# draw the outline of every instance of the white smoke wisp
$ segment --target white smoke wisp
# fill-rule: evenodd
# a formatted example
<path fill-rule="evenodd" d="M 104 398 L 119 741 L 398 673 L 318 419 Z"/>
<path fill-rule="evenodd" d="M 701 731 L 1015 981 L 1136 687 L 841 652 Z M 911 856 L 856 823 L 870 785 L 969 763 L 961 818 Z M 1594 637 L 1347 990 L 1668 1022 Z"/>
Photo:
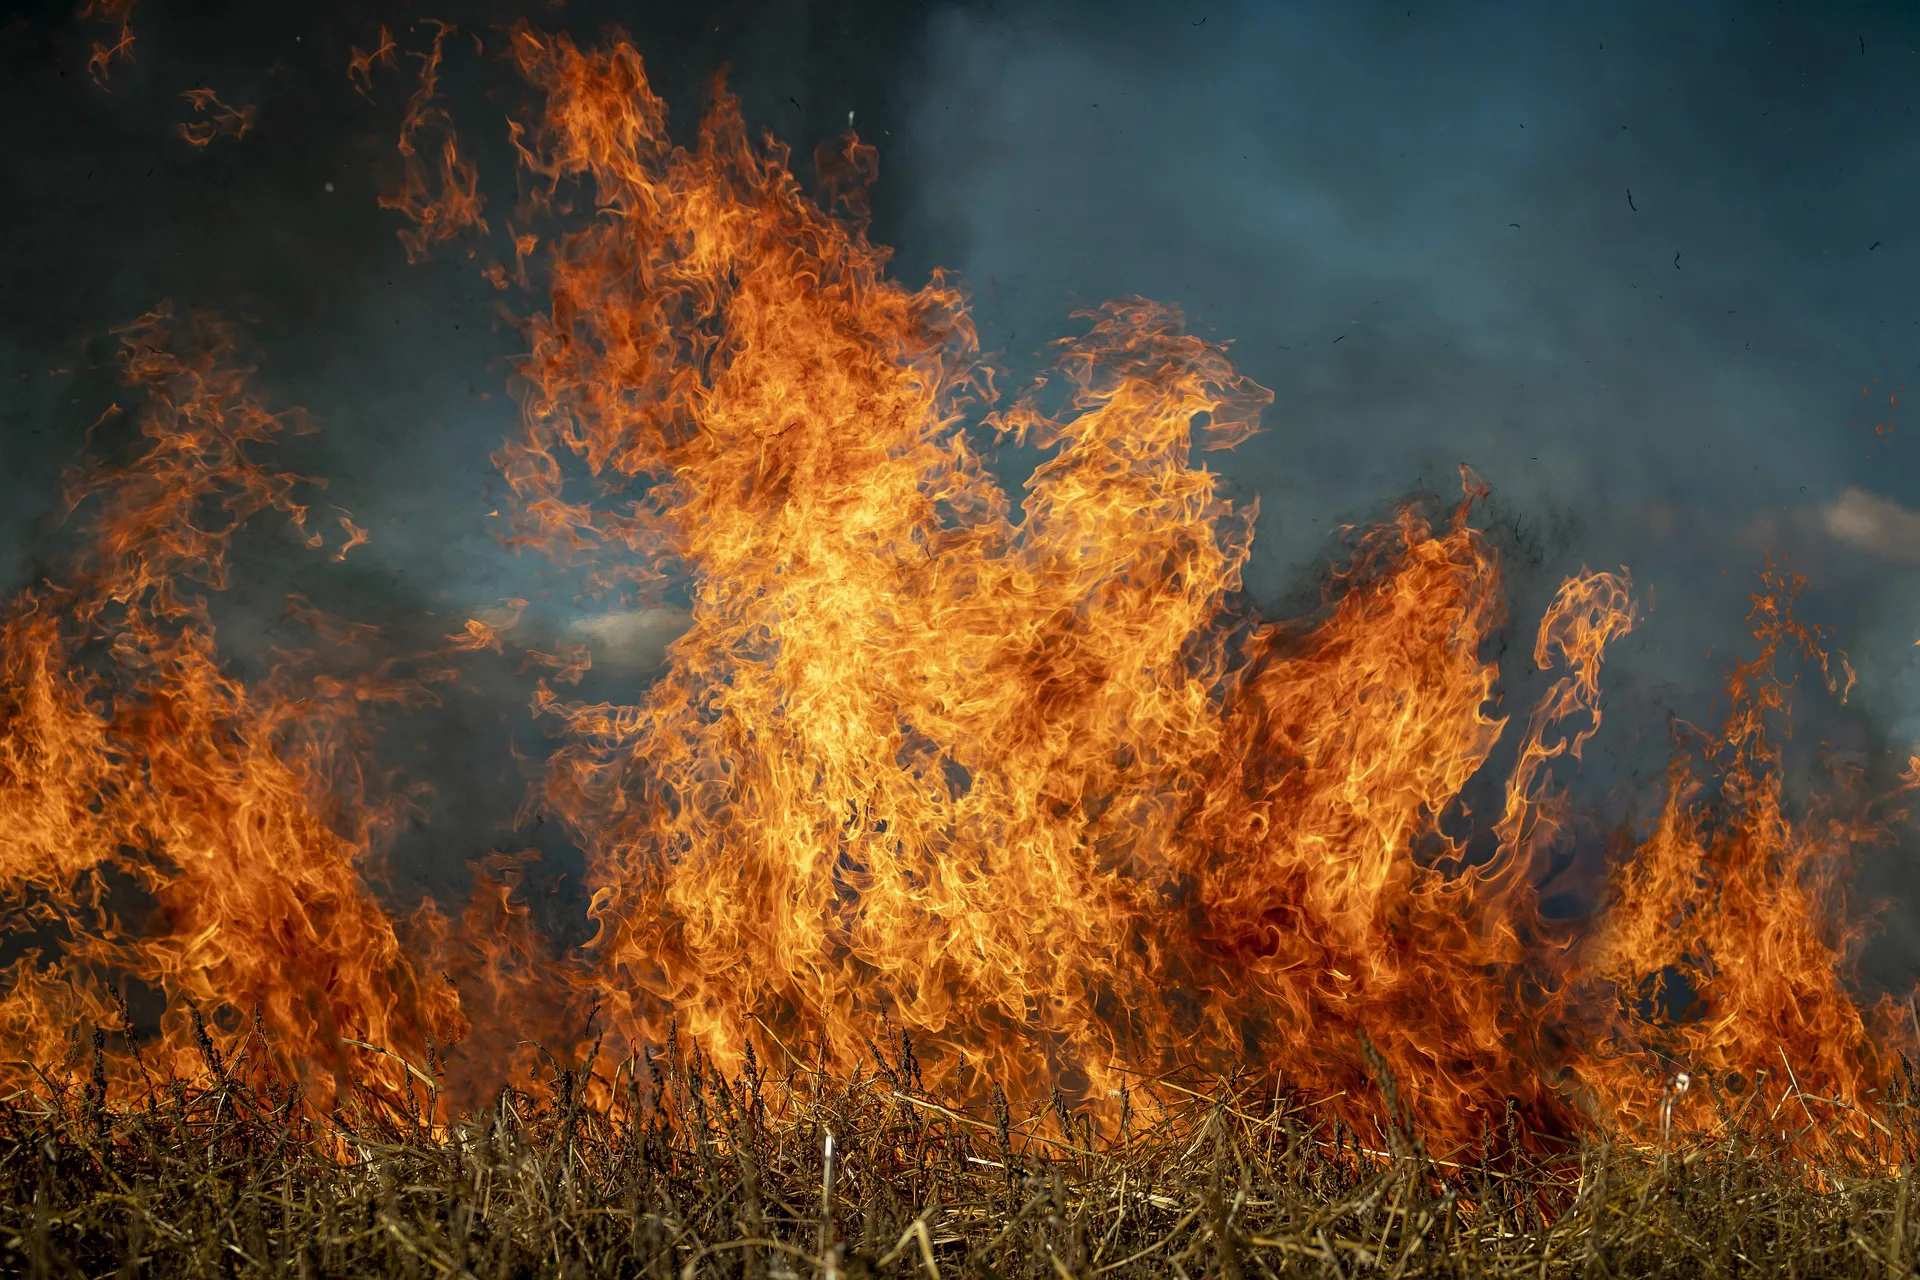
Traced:
<path fill-rule="evenodd" d="M 689 627 L 690 617 L 685 610 L 668 607 L 647 607 L 615 611 L 574 620 L 564 628 L 565 639 L 588 646 L 595 669 L 619 675 L 634 675 L 654 670 L 664 663 L 667 648 Z"/>

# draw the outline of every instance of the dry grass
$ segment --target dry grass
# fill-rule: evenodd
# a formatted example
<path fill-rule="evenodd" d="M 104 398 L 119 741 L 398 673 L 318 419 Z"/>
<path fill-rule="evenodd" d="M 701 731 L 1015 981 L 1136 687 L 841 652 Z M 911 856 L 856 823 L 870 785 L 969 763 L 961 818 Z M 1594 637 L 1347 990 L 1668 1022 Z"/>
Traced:
<path fill-rule="evenodd" d="M 1441 1161 L 1389 1125 L 1366 1141 L 1285 1092 L 1223 1088 L 1213 1098 L 1165 1085 L 1137 1091 L 1101 1125 L 1057 1096 L 1030 1110 L 1001 1101 L 967 1112 L 924 1095 L 910 1055 L 881 1052 L 851 1078 L 753 1069 L 727 1079 L 699 1060 L 555 1072 L 537 1093 L 506 1089 L 491 1105 L 436 1128 L 423 1123 L 430 1072 L 411 1096 L 356 1087 L 323 1114 L 246 1052 L 225 1063 L 209 1048 L 200 1079 L 158 1081 L 109 1098 L 96 1044 L 94 1064 L 0 1101 L 0 1269 L 34 1275 L 750 1276 L 1227 1277 L 1905 1276 L 1914 1274 L 1910 1194 L 1915 1110 L 1910 1089 L 1882 1117 L 1875 1147 L 1829 1143 L 1817 1165 L 1788 1151 L 1796 1132 L 1763 1131 L 1730 1113 L 1714 1132 L 1664 1150 L 1598 1139 L 1554 1153 Z"/>

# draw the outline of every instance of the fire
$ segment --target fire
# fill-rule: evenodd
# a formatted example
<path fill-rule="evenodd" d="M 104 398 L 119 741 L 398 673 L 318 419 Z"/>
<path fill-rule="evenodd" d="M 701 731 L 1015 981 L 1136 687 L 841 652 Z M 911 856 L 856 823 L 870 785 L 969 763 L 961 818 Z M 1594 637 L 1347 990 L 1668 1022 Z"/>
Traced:
<path fill-rule="evenodd" d="M 397 47 L 387 27 L 383 24 L 378 27 L 378 34 L 371 50 L 363 50 L 356 46 L 352 47 L 346 76 L 362 98 L 372 101 L 372 71 L 375 66 L 394 69 Z"/>
<path fill-rule="evenodd" d="M 509 54 L 547 105 L 511 132 L 528 192 L 497 286 L 544 277 L 547 303 L 526 321 L 522 430 L 497 452 L 510 543 L 551 556 L 618 617 L 686 615 L 659 679 L 617 702 L 564 695 L 593 662 L 584 643 L 527 651 L 534 709 L 556 738 L 530 808 L 561 822 L 586 852 L 596 936 L 580 954 L 554 962 L 513 890 L 522 854 L 492 858 L 458 920 L 429 903 L 398 925 L 361 870 L 407 799 L 365 763 L 369 710 L 428 696 L 441 662 L 510 651 L 526 600 L 475 615 L 412 674 L 317 675 L 313 660 L 249 686 L 220 663 L 208 604 L 237 521 L 274 511 L 304 531 L 303 484 L 255 459 L 282 424 L 247 393 L 216 334 L 176 351 L 165 314 L 127 332 L 129 382 L 146 393 L 140 455 L 75 485 L 90 523 L 70 581 L 24 592 L 0 628 L 0 885 L 50 936 L 14 973 L 1 1015 L 11 1058 L 56 1058 L 77 1020 L 119 1026 L 107 984 L 127 974 L 165 994 L 167 1047 L 186 1053 L 189 1010 L 259 1007 L 289 1060 L 405 1079 L 356 1042 L 410 1052 L 467 1034 L 507 1054 L 534 1032 L 561 1049 L 599 1005 L 598 1035 L 635 1047 L 686 1032 L 724 1067 L 760 1038 L 850 1064 L 883 1021 L 909 1034 L 928 1078 L 962 1095 L 1064 1084 L 1096 1100 L 1142 1074 L 1259 1072 L 1371 1124 L 1382 1067 L 1433 1145 L 1475 1143 L 1512 1108 L 1531 1133 L 1692 1122 L 1720 1087 L 1828 1106 L 1838 1132 L 1859 1131 L 1893 1034 L 1841 981 L 1856 936 L 1838 899 L 1847 860 L 1901 816 L 1855 778 L 1807 813 L 1787 804 L 1776 740 L 1792 654 L 1825 667 L 1817 636 L 1794 619 L 1790 578 L 1770 572 L 1754 602 L 1758 656 L 1733 670 L 1722 732 L 1674 760 L 1645 836 L 1621 839 L 1605 904 L 1579 928 L 1542 917 L 1533 886 L 1575 814 L 1563 783 L 1600 725 L 1603 657 L 1638 621 L 1625 571 L 1569 577 L 1539 622 L 1532 658 L 1551 681 L 1521 720 L 1501 713 L 1493 641 L 1508 624 L 1497 553 L 1471 520 L 1484 486 L 1467 470 L 1457 505 L 1413 504 L 1348 539 L 1322 609 L 1290 623 L 1257 617 L 1241 589 L 1256 516 L 1195 455 L 1245 441 L 1271 397 L 1168 308 L 1131 298 L 1088 313 L 1044 382 L 1005 403 L 952 280 L 904 286 L 864 230 L 874 151 L 849 135 L 819 153 L 825 205 L 803 192 L 777 143 L 756 143 L 722 91 L 690 147 L 674 146 L 636 51 L 620 41 L 596 52 L 518 27 Z M 437 27 L 402 133 L 409 256 L 483 224 L 478 182 L 434 96 L 446 27 Z M 1016 504 L 988 468 L 983 433 L 1046 451 Z M 1469 813 L 1462 796 L 1500 760 L 1507 774 L 1495 812 Z M 123 878 L 153 901 L 140 921 L 119 905 Z M 418 141 L 424 129 L 444 139 L 431 184 Z M 324 645 L 352 647 L 352 629 L 316 619 Z M 390 44 L 349 69 L 361 88 Z M 343 554 L 367 535 L 342 512 Z"/>
<path fill-rule="evenodd" d="M 353 728 L 361 704 L 411 696 L 396 680 L 375 678 L 291 690 L 242 684 L 219 661 L 205 593 L 224 586 L 226 550 L 237 527 L 254 514 L 277 512 L 304 534 L 306 514 L 297 477 L 269 470 L 253 455 L 286 426 L 248 393 L 219 328 L 158 311 L 122 332 L 127 383 L 144 398 L 133 457 L 76 474 L 68 498 L 88 515 L 71 580 L 28 588 L 0 619 L 0 890 L 23 933 L 60 940 L 57 964 L 42 965 L 42 946 L 15 961 L 0 1012 L 11 1060 L 60 1062 L 54 1044 L 81 1023 L 121 1028 L 126 981 L 163 994 L 165 1051 L 191 1071 L 193 1010 L 260 1011 L 292 1062 L 318 1068 L 343 1062 L 342 1038 L 405 1045 L 458 1033 L 460 1014 L 445 984 L 421 981 L 355 864 L 396 812 L 369 797 Z"/>
<path fill-rule="evenodd" d="M 205 149 L 216 137 L 227 136 L 237 139 L 244 137 L 253 124 L 254 108 L 250 105 L 236 108 L 221 102 L 213 89 L 197 88 L 184 91 L 181 95 L 191 106 L 196 117 L 203 117 L 178 125 L 179 135 L 192 146 Z"/>
<path fill-rule="evenodd" d="M 1693 1069 L 1745 1081 L 1786 1077 L 1794 1092 L 1854 1107 L 1876 1083 L 1881 1050 L 1868 1022 L 1891 1020 L 1891 1006 L 1863 1012 L 1835 981 L 1836 965 L 1859 939 L 1859 925 L 1845 921 L 1840 900 L 1851 858 L 1902 816 L 1847 775 L 1797 821 L 1784 798 L 1780 748 L 1766 720 L 1785 713 L 1789 686 L 1779 664 L 1795 650 L 1825 666 L 1817 635 L 1793 615 L 1802 580 L 1770 565 L 1754 598 L 1751 622 L 1760 650 L 1728 675 L 1729 714 L 1719 733 L 1701 745 L 1697 762 L 1676 761 L 1669 774 L 1667 795 L 1650 832 L 1615 869 L 1611 892 L 1585 975 L 1629 992 L 1685 985 L 1701 1006 L 1694 1017 L 1673 1026 L 1642 1014 L 1625 1029 L 1634 1045 L 1652 1045 Z M 1644 1075 L 1617 1062 L 1590 1067 L 1599 1095 L 1614 1109 L 1648 1116 L 1655 1104 Z M 1899 790 L 1910 790 L 1917 780 L 1910 771 Z"/>
<path fill-rule="evenodd" d="M 92 45 L 87 62 L 88 73 L 98 85 L 105 86 L 115 63 L 131 60 L 134 41 L 131 18 L 136 0 L 84 0 L 75 14 L 78 18 L 91 20 L 100 26 L 113 29 L 112 44 L 97 39 Z"/>
<path fill-rule="evenodd" d="M 410 262 L 422 261 L 433 245 L 448 241 L 471 229 L 486 232 L 476 166 L 461 155 L 451 119 L 436 100 L 445 41 L 456 29 L 448 23 L 428 20 L 434 30 L 427 50 L 413 55 L 421 64 L 417 87 L 408 102 L 398 144 L 403 163 L 401 183 L 396 192 L 380 197 L 381 206 L 399 212 L 412 226 L 399 232 Z M 369 54 L 355 48 L 348 73 L 365 94 L 373 65 L 393 65 L 393 45 L 385 27 L 381 27 L 379 46 Z M 423 146 L 438 162 L 430 162 L 422 152 Z M 428 140 L 437 135 L 437 149 Z"/>

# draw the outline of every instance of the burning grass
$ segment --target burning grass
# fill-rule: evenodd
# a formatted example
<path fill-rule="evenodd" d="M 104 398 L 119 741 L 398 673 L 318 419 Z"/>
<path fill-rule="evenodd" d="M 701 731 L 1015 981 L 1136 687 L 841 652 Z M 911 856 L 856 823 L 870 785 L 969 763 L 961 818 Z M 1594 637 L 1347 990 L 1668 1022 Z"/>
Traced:
<path fill-rule="evenodd" d="M 1097 1117 L 1064 1099 L 966 1108 L 928 1095 L 906 1043 L 839 1074 L 750 1061 L 730 1076 L 698 1052 L 562 1068 L 447 1122 L 433 1056 L 405 1094 L 349 1083 L 329 1111 L 308 1106 L 251 1038 L 228 1060 L 206 1039 L 195 1079 L 147 1077 L 127 1097 L 110 1097 L 96 1036 L 93 1072 L 41 1073 L 41 1087 L 0 1099 L 0 1242 L 8 1266 L 32 1275 L 778 1276 L 1551 1276 L 1912 1275 L 1915 1254 L 1908 1223 L 1920 1104 L 1911 1073 L 1859 1142 L 1821 1118 L 1829 1103 L 1791 1090 L 1736 1100 L 1708 1085 L 1719 1115 L 1713 1126 L 1652 1141 L 1615 1134 L 1562 1144 L 1525 1134 L 1511 1108 L 1474 1149 L 1440 1157 L 1404 1127 L 1357 1133 L 1313 1099 L 1223 1082 L 1210 1091 L 1144 1082 Z M 1380 1115 L 1398 1112 L 1393 1078 L 1373 1059 Z"/>

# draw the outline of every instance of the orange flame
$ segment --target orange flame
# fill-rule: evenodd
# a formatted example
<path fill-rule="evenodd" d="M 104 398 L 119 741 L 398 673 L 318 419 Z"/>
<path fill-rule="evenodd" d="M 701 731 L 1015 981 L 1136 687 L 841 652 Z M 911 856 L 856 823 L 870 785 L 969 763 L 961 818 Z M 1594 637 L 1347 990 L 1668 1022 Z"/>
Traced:
<path fill-rule="evenodd" d="M 459 921 L 426 902 L 400 928 L 363 882 L 362 867 L 408 799 L 367 764 L 368 710 L 424 697 L 443 672 L 276 675 L 247 686 L 218 661 L 209 605 L 236 522 L 272 510 L 304 529 L 301 483 L 252 457 L 279 430 L 204 326 L 180 355 L 165 313 L 127 331 L 129 380 L 146 392 L 138 457 L 75 484 L 91 518 L 71 582 L 26 591 L 0 619 L 0 889 L 48 939 L 10 972 L 0 1029 L 19 1058 L 55 1056 L 75 1019 L 112 1020 L 111 977 L 125 973 L 164 992 L 168 1049 L 185 1052 L 185 1010 L 259 1004 L 294 1062 L 403 1073 L 350 1050 L 476 1036 L 473 1075 L 515 1058 L 524 1030 L 560 1044 L 601 1001 L 611 1038 L 641 1045 L 678 1023 L 724 1066 L 763 1031 L 850 1062 L 881 1018 L 911 1033 L 928 1076 L 962 1092 L 1063 1082 L 1095 1099 L 1133 1073 L 1259 1071 L 1311 1090 L 1357 1124 L 1376 1118 L 1375 1060 L 1432 1141 L 1468 1144 L 1507 1106 L 1535 1133 L 1704 1122 L 1703 1099 L 1721 1087 L 1832 1111 L 1834 1134 L 1859 1134 L 1893 1034 L 1842 982 L 1858 933 L 1840 901 L 1846 862 L 1903 815 L 1847 771 L 1810 807 L 1788 802 L 1777 738 L 1792 655 L 1829 670 L 1818 636 L 1794 617 L 1795 579 L 1770 568 L 1753 603 L 1759 655 L 1733 669 L 1723 730 L 1677 754 L 1648 831 L 1620 839 L 1605 904 L 1580 932 L 1541 916 L 1534 884 L 1575 816 L 1562 779 L 1600 728 L 1603 656 L 1636 622 L 1626 572 L 1572 575 L 1542 615 L 1531 656 L 1548 683 L 1509 740 L 1491 650 L 1507 619 L 1497 555 L 1470 517 L 1485 487 L 1463 467 L 1464 498 L 1449 513 L 1415 502 L 1375 529 L 1350 529 L 1323 607 L 1293 623 L 1256 617 L 1241 586 L 1256 517 L 1195 454 L 1245 441 L 1271 397 L 1168 308 L 1132 298 L 1091 311 L 1041 383 L 1000 408 L 961 293 L 944 275 L 908 289 L 863 231 L 874 152 L 849 135 L 819 152 L 828 209 L 802 193 L 778 144 L 750 142 L 734 100 L 720 92 L 690 149 L 673 145 L 636 51 L 621 41 L 595 52 L 518 27 L 509 52 L 547 107 L 511 134 L 533 189 L 514 226 L 516 279 L 546 273 L 549 305 L 526 321 L 522 430 L 498 452 L 511 539 L 578 570 L 588 592 L 647 606 L 684 591 L 690 616 L 657 681 L 628 701 L 564 698 L 593 665 L 585 644 L 530 650 L 534 709 L 559 735 L 533 803 L 585 849 L 597 935 L 584 953 L 555 963 L 515 888 L 527 854 L 490 858 Z M 411 254 L 478 220 L 478 184 L 435 100 L 440 25 L 403 132 Z M 1014 509 L 969 423 L 1045 451 Z M 506 651 L 525 600 L 467 619 L 450 652 Z M 441 196 L 425 196 L 413 140 L 427 126 L 445 132 Z M 302 609 L 324 645 L 351 652 L 358 633 Z M 1505 769 L 1490 814 L 1469 811 L 1469 784 Z M 149 919 L 131 919 L 121 880 L 151 900 Z"/>
<path fill-rule="evenodd" d="M 372 50 L 363 50 L 356 46 L 352 46 L 346 75 L 362 98 L 372 99 L 372 69 L 377 66 L 392 70 L 395 66 L 396 46 L 387 27 L 383 24 L 378 29 L 378 35 Z"/>
<path fill-rule="evenodd" d="M 251 105 L 235 108 L 220 102 L 214 90 L 207 88 L 198 88 L 182 92 L 181 97 L 191 103 L 194 113 L 207 117 L 178 125 L 179 135 L 192 146 L 204 148 L 218 136 L 243 137 L 252 126 L 255 108 Z"/>
<path fill-rule="evenodd" d="M 120 61 L 131 61 L 134 39 L 130 16 L 137 0 L 85 0 L 77 12 L 77 17 L 117 29 L 111 45 L 101 41 L 93 42 L 86 66 L 90 75 L 102 88 L 106 85 L 112 66 Z"/>
<path fill-rule="evenodd" d="M 412 225 L 398 233 L 411 263 L 423 261 L 434 244 L 450 241 L 469 229 L 486 232 L 476 167 L 459 153 L 457 136 L 450 118 L 437 102 L 444 41 L 456 28 L 438 20 L 427 20 L 435 30 L 427 52 L 408 55 L 422 62 L 418 85 L 408 102 L 397 147 L 404 162 L 399 190 L 379 198 L 381 207 L 397 211 Z M 357 48 L 348 72 L 351 79 L 357 66 L 363 79 L 375 60 L 392 58 L 382 27 L 383 45 L 363 61 Z M 437 170 L 431 174 L 420 152 L 424 136 L 438 133 Z"/>
<path fill-rule="evenodd" d="M 1729 716 L 1718 734 L 1703 744 L 1697 766 L 1678 759 L 1669 773 L 1667 795 L 1651 830 L 1614 869 L 1611 895 L 1584 975 L 1620 990 L 1627 1006 L 1620 1033 L 1636 1046 L 1651 1046 L 1692 1070 L 1749 1083 L 1769 1077 L 1799 1093 L 1844 1108 L 1861 1107 L 1880 1080 L 1880 1052 L 1863 1013 L 1836 979 L 1860 936 L 1860 925 L 1846 923 L 1840 898 L 1850 860 L 1903 814 L 1860 800 L 1858 780 L 1841 773 L 1838 787 L 1796 821 L 1785 798 L 1781 753 L 1765 721 L 1786 711 L 1789 685 L 1777 666 L 1792 649 L 1824 665 L 1818 638 L 1792 611 L 1802 580 L 1769 564 L 1749 616 L 1761 649 L 1728 675 Z M 1591 1084 L 1609 1110 L 1649 1117 L 1658 1101 L 1644 1072 L 1601 1060 L 1587 1066 Z M 1646 1011 L 1678 987 L 1698 1006 L 1677 1024 Z M 1837 1129 L 1858 1130 L 1858 1120 L 1842 1115 Z"/>
<path fill-rule="evenodd" d="M 29 588 L 0 616 L 0 895 L 42 930 L 66 935 L 57 966 L 45 967 L 34 949 L 15 962 L 0 1010 L 11 1058 L 45 1055 L 82 1021 L 119 1026 L 113 983 L 129 978 L 165 995 L 162 1029 L 169 1052 L 189 1053 L 188 1014 L 196 1007 L 260 1010 L 290 1061 L 308 1067 L 342 1062 L 341 1038 L 400 1044 L 457 1033 L 461 1020 L 450 989 L 420 981 L 355 864 L 400 811 L 369 800 L 351 726 L 362 703 L 405 699 L 403 687 L 376 679 L 303 690 L 246 687 L 221 666 L 202 589 L 224 586 L 226 548 L 241 521 L 271 510 L 304 527 L 297 477 L 265 469 L 252 455 L 283 428 L 244 388 L 244 372 L 229 365 L 227 337 L 208 321 L 179 321 L 163 308 L 122 332 L 127 379 L 146 393 L 137 457 L 120 467 L 98 467 L 74 477 L 69 499 L 91 511 L 72 581 Z M 365 1064 L 369 1080 L 390 1074 L 376 1061 Z"/>
<path fill-rule="evenodd" d="M 331 558 L 337 562 L 344 561 L 348 553 L 358 546 L 365 545 L 371 540 L 366 529 L 354 523 L 349 514 L 336 508 L 336 520 L 347 536 Z"/>
<path fill-rule="evenodd" d="M 512 55 L 549 100 L 543 120 L 514 136 L 543 203 L 577 183 L 600 215 L 552 244 L 550 309 L 532 320 L 524 435 L 497 456 L 515 494 L 514 537 L 584 570 L 590 590 L 650 591 L 684 573 L 694 609 L 665 676 L 634 706 L 536 699 L 571 735 L 550 762 L 544 799 L 589 848 L 598 979 L 615 991 L 614 1024 L 651 1037 L 670 1008 L 723 1059 L 759 1020 L 856 1056 L 873 1017 L 904 1025 L 963 1089 L 991 1074 L 1030 1085 L 1063 1066 L 1103 1087 L 1123 1066 L 1229 1068 L 1247 1055 L 1305 1086 L 1363 1096 L 1362 1032 L 1372 1036 L 1430 1133 L 1464 1142 L 1498 1102 L 1515 1101 L 1537 1127 L 1566 1128 L 1589 1101 L 1568 1074 L 1622 1116 L 1664 1078 L 1651 1028 L 1624 1012 L 1585 1042 L 1567 1042 L 1567 991 L 1673 965 L 1618 941 L 1642 907 L 1624 896 L 1586 970 L 1537 916 L 1529 874 L 1565 827 L 1566 802 L 1550 775 L 1598 730 L 1600 658 L 1633 623 L 1626 575 L 1577 574 L 1541 620 L 1535 661 L 1563 673 L 1534 706 L 1484 848 L 1448 821 L 1503 734 L 1486 643 L 1503 621 L 1499 571 L 1462 505 L 1442 531 L 1414 508 L 1357 540 L 1325 615 L 1298 626 L 1257 624 L 1237 608 L 1252 519 L 1188 453 L 1244 440 L 1268 396 L 1156 305 L 1111 304 L 1061 353 L 1055 409 L 1037 392 L 989 421 L 1052 454 L 1029 481 L 1019 520 L 962 427 L 968 399 L 990 388 L 960 295 L 939 275 L 917 292 L 890 281 L 856 221 L 824 213 L 798 191 L 779 147 L 755 148 L 723 93 L 690 151 L 676 148 L 632 48 L 590 53 L 521 28 Z M 1797 871 L 1751 888 L 1801 924 L 1800 946 L 1767 952 L 1770 969 L 1691 974 L 1732 1006 L 1797 1000 L 1814 1020 L 1792 1037 L 1778 1019 L 1677 1027 L 1704 1070 L 1739 1070 L 1803 1039 L 1816 1084 L 1857 1099 L 1873 1064 L 1837 975 L 1830 906 L 1788 892 Z M 1767 950 L 1779 922 L 1730 916 L 1719 922 Z M 871 175 L 871 151 L 847 139 L 833 174 Z M 1667 856 L 1702 880 L 1718 855 L 1691 845 Z M 1778 809 L 1736 815 L 1752 840 L 1787 822 Z M 1758 723 L 1738 719 L 1727 740 L 1756 761 Z M 1859 826 L 1826 837 L 1849 846 L 1875 834 Z"/>

